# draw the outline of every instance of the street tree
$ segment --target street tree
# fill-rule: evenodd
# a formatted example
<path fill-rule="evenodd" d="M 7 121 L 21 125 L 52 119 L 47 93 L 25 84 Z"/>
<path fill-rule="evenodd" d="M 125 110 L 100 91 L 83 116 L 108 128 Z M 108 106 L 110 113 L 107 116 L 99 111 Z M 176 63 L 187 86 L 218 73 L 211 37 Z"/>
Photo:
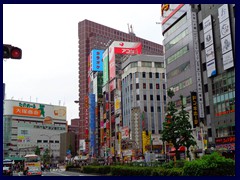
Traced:
<path fill-rule="evenodd" d="M 167 93 L 170 100 L 168 103 L 166 116 L 165 118 L 165 122 L 163 122 L 163 129 L 161 133 L 163 142 L 167 142 L 172 144 L 174 146 L 175 150 L 176 159 L 180 159 L 180 154 L 178 149 L 182 146 L 186 146 L 188 150 L 191 145 L 195 145 L 196 141 L 195 143 L 193 136 L 191 135 L 192 131 L 191 125 L 189 121 L 189 114 L 185 109 L 184 105 L 183 104 L 183 96 L 180 96 L 181 100 L 181 107 L 180 111 L 178 111 L 175 104 L 172 100 L 172 98 L 175 94 L 174 93 L 170 88 Z M 188 151 L 188 155 L 189 157 L 189 153 Z"/>
<path fill-rule="evenodd" d="M 35 154 L 40 156 L 40 148 L 37 146 L 35 150 Z"/>

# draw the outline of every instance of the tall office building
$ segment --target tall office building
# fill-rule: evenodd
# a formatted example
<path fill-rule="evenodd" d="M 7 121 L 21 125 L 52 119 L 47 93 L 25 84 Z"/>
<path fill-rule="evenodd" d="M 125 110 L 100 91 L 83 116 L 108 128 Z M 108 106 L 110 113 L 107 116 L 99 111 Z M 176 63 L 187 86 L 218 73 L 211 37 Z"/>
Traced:
<path fill-rule="evenodd" d="M 214 145 L 217 149 L 224 148 L 235 150 L 235 119 L 234 115 L 235 109 L 235 70 L 234 66 L 235 38 L 235 5 L 224 4 L 164 4 L 162 7 L 162 33 L 164 36 L 164 40 L 167 82 L 168 88 L 172 88 L 175 93 L 174 100 L 177 106 L 180 105 L 180 95 L 186 97 L 185 105 L 190 113 L 191 121 L 199 149 L 205 149 Z"/>
<path fill-rule="evenodd" d="M 79 106 L 79 134 L 78 139 L 85 139 L 85 115 L 84 111 L 85 109 L 84 102 L 84 98 L 88 93 L 88 57 L 92 49 L 100 49 L 104 50 L 114 41 L 121 41 L 138 42 L 142 42 L 142 54 L 163 55 L 163 49 L 162 45 L 137 37 L 134 33 L 126 33 L 88 20 L 84 20 L 79 22 L 78 26 L 79 48 L 79 102 L 78 100 Z"/>

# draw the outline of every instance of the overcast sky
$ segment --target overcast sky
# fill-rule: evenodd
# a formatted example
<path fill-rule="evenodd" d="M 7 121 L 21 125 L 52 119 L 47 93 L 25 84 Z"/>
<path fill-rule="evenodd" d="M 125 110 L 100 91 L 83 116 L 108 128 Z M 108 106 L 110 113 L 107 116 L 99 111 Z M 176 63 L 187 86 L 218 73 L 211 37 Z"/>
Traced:
<path fill-rule="evenodd" d="M 78 105 L 73 102 L 78 99 L 78 22 L 87 19 L 127 33 L 128 29 L 127 23 L 132 24 L 134 33 L 139 37 L 161 44 L 162 44 L 161 25 L 156 24 L 160 19 L 160 4 L 128 4 L 124 5 L 114 4 L 110 5 L 106 4 L 71 4 L 58 4 L 39 4 L 20 4 L 16 5 L 10 4 L 3 4 L 3 43 L 13 45 L 21 48 L 23 52 L 22 59 L 18 60 L 8 59 L 3 61 L 3 81 L 6 85 L 6 91 L 5 98 L 19 100 L 58 105 L 63 105 L 67 107 L 67 119 L 70 125 L 70 120 L 78 117 Z"/>

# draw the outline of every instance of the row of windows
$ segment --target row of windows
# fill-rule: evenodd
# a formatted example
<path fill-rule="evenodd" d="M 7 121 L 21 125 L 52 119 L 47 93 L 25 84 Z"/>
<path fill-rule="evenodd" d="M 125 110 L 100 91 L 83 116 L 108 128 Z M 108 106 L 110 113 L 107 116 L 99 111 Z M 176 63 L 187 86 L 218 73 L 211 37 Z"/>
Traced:
<path fill-rule="evenodd" d="M 175 31 L 181 26 L 186 23 L 187 19 L 186 13 L 179 21 L 172 26 L 169 30 L 164 33 L 164 37 L 166 38 L 167 37 L 173 33 Z"/>
<path fill-rule="evenodd" d="M 147 74 L 148 76 L 148 78 L 159 78 L 160 77 L 160 73 L 156 73 L 148 72 L 150 73 L 142 72 L 143 73 L 139 72 L 135 72 L 137 73 L 134 73 L 134 78 L 142 77 L 143 78 L 147 78 Z M 127 78 L 130 78 L 130 80 L 133 78 L 133 74 L 131 72 L 128 76 L 123 79 L 123 83 L 127 81 Z M 165 79 L 165 73 L 162 73 L 162 78 Z"/>
<path fill-rule="evenodd" d="M 142 83 L 142 89 L 146 89 L 147 85 L 147 83 Z M 155 89 L 159 89 L 160 88 L 160 84 L 158 83 L 155 84 Z M 153 89 L 153 83 L 149 83 L 149 89 Z M 139 83 L 136 83 L 135 85 L 136 89 L 139 89 Z M 134 89 L 133 88 L 133 84 L 130 84 L 130 90 Z M 165 84 L 162 84 L 162 88 L 165 89 Z M 125 88 L 125 92 L 129 91 L 128 90 L 128 88 Z"/>
<path fill-rule="evenodd" d="M 58 140 L 52 141 L 54 140 L 37 140 L 37 143 L 59 143 L 59 141 Z"/>
<path fill-rule="evenodd" d="M 171 89 L 175 92 L 176 92 L 189 86 L 192 84 L 192 78 L 189 78 L 179 83 L 174 85 L 175 86 L 170 87 L 170 89 Z"/>
<path fill-rule="evenodd" d="M 168 57 L 166 62 L 168 63 L 166 64 L 169 64 L 176 60 L 185 54 L 189 51 L 189 46 L 187 45 L 185 46 L 179 50 L 174 54 L 169 57 Z"/>
<path fill-rule="evenodd" d="M 175 69 L 171 71 L 168 73 L 167 74 L 167 79 L 170 79 L 180 74 L 181 73 L 190 69 L 190 61 L 187 62 L 181 65 Z"/>
<path fill-rule="evenodd" d="M 188 29 L 186 29 L 183 31 L 174 38 L 169 42 L 165 45 L 165 50 L 167 50 L 174 46 L 176 44 L 181 40 L 188 35 Z"/>
<path fill-rule="evenodd" d="M 160 101 L 160 95 L 156 95 L 156 100 L 159 101 Z M 143 96 L 143 100 L 147 100 L 147 95 L 143 95 L 142 98 Z M 140 100 L 140 95 L 136 95 L 136 100 Z M 153 95 L 148 96 L 151 98 L 148 100 L 152 100 L 153 101 L 154 100 Z M 166 97 L 164 94 L 164 101 L 166 101 Z"/>
<path fill-rule="evenodd" d="M 216 137 L 224 137 L 231 136 L 235 135 L 235 126 L 231 126 L 227 127 L 221 128 L 216 129 Z"/>

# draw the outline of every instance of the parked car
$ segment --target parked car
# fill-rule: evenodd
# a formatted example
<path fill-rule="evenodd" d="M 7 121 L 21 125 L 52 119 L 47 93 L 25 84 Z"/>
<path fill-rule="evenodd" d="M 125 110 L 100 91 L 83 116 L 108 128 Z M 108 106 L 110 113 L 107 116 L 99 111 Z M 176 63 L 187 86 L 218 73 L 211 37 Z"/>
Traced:
<path fill-rule="evenodd" d="M 11 160 L 5 159 L 7 160 L 3 160 L 3 176 L 13 176 L 13 165 L 15 163 Z"/>

